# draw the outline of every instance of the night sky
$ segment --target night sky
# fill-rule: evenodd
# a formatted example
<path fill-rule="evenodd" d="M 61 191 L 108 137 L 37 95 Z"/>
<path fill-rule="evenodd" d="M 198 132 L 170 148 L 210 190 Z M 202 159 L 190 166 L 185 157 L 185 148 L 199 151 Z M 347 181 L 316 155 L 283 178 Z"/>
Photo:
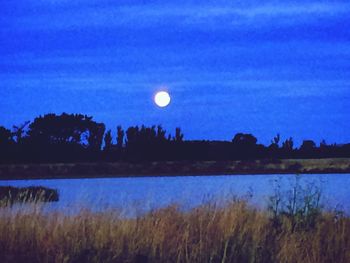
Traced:
<path fill-rule="evenodd" d="M 236 132 L 254 133 L 261 143 L 267 144 L 279 132 L 283 139 L 292 136 L 298 144 L 303 138 L 341 143 L 350 142 L 350 4 L 348 0 L 338 1 L 219 1 L 172 1 L 40 0 L 0 0 L 0 124 L 10 128 L 14 124 L 19 124 L 45 113 L 84 113 L 114 129 L 119 124 L 124 126 L 162 124 L 164 128 L 173 133 L 176 126 L 182 127 L 186 139 L 208 139 L 231 140 Z M 162 109 L 156 107 L 153 101 L 154 93 L 163 87 L 172 95 L 172 102 L 169 107 Z"/>

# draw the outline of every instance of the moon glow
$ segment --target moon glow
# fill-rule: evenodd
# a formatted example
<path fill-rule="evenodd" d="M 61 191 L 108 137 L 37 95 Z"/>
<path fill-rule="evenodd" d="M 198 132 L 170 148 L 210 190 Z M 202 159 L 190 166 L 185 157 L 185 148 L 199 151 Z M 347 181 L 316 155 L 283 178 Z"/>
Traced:
<path fill-rule="evenodd" d="M 169 93 L 165 91 L 161 91 L 157 92 L 154 98 L 154 103 L 155 101 L 156 105 L 162 108 L 168 106 L 170 103 L 171 99 Z"/>

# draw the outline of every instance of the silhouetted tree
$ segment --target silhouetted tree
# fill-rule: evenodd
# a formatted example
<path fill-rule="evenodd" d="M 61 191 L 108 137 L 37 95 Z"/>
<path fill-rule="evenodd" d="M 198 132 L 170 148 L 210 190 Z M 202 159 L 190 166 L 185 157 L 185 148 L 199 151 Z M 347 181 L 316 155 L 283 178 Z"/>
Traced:
<path fill-rule="evenodd" d="M 279 145 L 280 141 L 281 137 L 280 139 L 280 134 L 277 134 L 272 140 L 270 145 L 269 145 L 268 149 L 270 156 L 270 157 L 277 158 L 278 158 L 278 157 L 280 153 L 280 149 Z"/>
<path fill-rule="evenodd" d="M 4 144 L 6 143 L 10 143 L 8 142 L 12 141 L 12 135 L 11 131 L 2 126 L 0 126 L 0 143 Z"/>
<path fill-rule="evenodd" d="M 108 130 L 106 134 L 105 133 L 104 142 L 104 151 L 109 152 L 111 149 L 113 144 L 112 143 L 112 139 L 111 130 Z"/>
<path fill-rule="evenodd" d="M 124 139 L 125 133 L 121 126 L 117 126 L 117 146 L 120 150 L 122 148 L 124 143 Z"/>
<path fill-rule="evenodd" d="M 183 142 L 184 135 L 183 134 L 181 131 L 181 128 L 176 128 L 175 133 L 174 141 L 177 142 Z"/>
<path fill-rule="evenodd" d="M 329 145 L 323 140 L 318 147 L 312 140 L 305 140 L 299 149 L 295 149 L 293 139 L 289 138 L 280 145 L 281 139 L 280 135 L 275 136 L 268 147 L 257 143 L 257 138 L 251 134 L 239 133 L 235 135 L 231 142 L 227 141 L 185 141 L 180 128 L 176 128 L 174 136 L 168 134 L 160 125 L 148 127 L 144 125 L 129 127 L 125 133 L 121 126 L 117 126 L 117 144 L 114 148 L 111 129 L 105 133 L 105 124 L 94 122 L 90 116 L 79 114 L 68 114 L 64 113 L 60 115 L 49 114 L 35 118 L 33 122 L 26 122 L 22 125 L 14 126 L 12 132 L 0 126 L 0 162 L 31 162 L 90 161 L 107 160 L 111 161 L 124 160 L 130 161 L 171 160 L 186 160 L 190 161 L 203 160 L 227 160 L 280 158 L 325 158 L 350 157 L 350 144 L 339 145 L 335 144 Z M 104 149 L 101 148 L 104 140 Z"/>
<path fill-rule="evenodd" d="M 170 144 L 166 135 L 166 131 L 160 126 L 155 126 L 147 127 L 143 125 L 139 128 L 138 126 L 128 128 L 126 132 L 126 150 L 129 157 L 134 156 L 138 159 L 143 159 L 147 160 L 160 158 L 163 159 L 167 153 L 167 148 Z"/>
<path fill-rule="evenodd" d="M 275 146 L 279 147 L 279 143 L 281 138 L 280 139 L 280 134 L 278 134 L 273 138 L 272 143 L 272 144 L 277 145 Z"/>
<path fill-rule="evenodd" d="M 88 144 L 89 148 L 95 151 L 96 151 L 100 150 L 102 146 L 103 138 L 105 131 L 105 125 L 100 123 L 96 123 L 91 121 L 88 124 L 88 134 L 89 132 L 88 139 Z"/>
<path fill-rule="evenodd" d="M 333 153 L 334 155 L 334 150 L 336 150 L 336 149 L 326 143 L 325 139 L 321 140 L 319 147 L 319 153 L 321 157 L 332 157 Z"/>
<path fill-rule="evenodd" d="M 157 127 L 157 133 L 156 137 L 158 142 L 162 142 L 167 141 L 166 132 L 159 124 Z"/>
<path fill-rule="evenodd" d="M 285 151 L 289 152 L 293 151 L 294 147 L 293 149 L 294 145 L 293 139 L 291 136 L 290 138 L 286 140 L 282 143 L 282 147 Z"/>
<path fill-rule="evenodd" d="M 83 140 L 82 135 L 87 133 L 89 128 L 88 125 L 91 121 L 92 117 L 88 117 L 80 114 L 74 115 L 69 115 L 65 113 L 59 116 L 55 114 L 48 114 L 41 117 L 36 118 L 33 123 L 30 124 L 28 133 L 30 141 L 35 141 L 36 143 L 51 144 L 82 144 Z"/>
<path fill-rule="evenodd" d="M 323 139 L 320 143 L 320 148 L 324 148 L 328 146 L 325 140 Z"/>
<path fill-rule="evenodd" d="M 304 140 L 300 148 L 300 150 L 307 151 L 311 151 L 315 149 L 316 147 L 316 145 L 314 141 L 310 140 Z"/>
<path fill-rule="evenodd" d="M 300 157 L 304 158 L 317 157 L 316 154 L 316 150 L 317 150 L 315 142 L 311 140 L 304 140 L 302 144 L 299 149 Z"/>
<path fill-rule="evenodd" d="M 21 144 L 23 140 L 23 139 L 26 135 L 28 126 L 30 123 L 30 121 L 27 121 L 22 124 L 17 126 L 14 125 L 13 127 L 13 131 L 12 132 L 14 140 L 19 144 Z"/>
<path fill-rule="evenodd" d="M 125 145 L 126 143 L 126 147 L 131 147 L 136 144 L 137 140 L 137 138 L 139 131 L 139 127 L 137 126 L 133 127 L 129 127 L 126 132 L 126 140 Z"/>
<path fill-rule="evenodd" d="M 11 131 L 5 128 L 0 126 L 0 162 L 3 162 L 10 159 L 12 156 L 11 148 L 13 147 L 13 140 Z"/>
<path fill-rule="evenodd" d="M 294 143 L 293 138 L 289 137 L 291 138 L 287 139 L 283 142 L 282 141 L 282 146 L 280 150 L 280 154 L 275 155 L 275 157 L 277 157 L 282 158 L 280 157 L 287 158 L 287 157 L 289 158 L 293 157 L 294 151 Z"/>
<path fill-rule="evenodd" d="M 257 142 L 257 138 L 250 134 L 247 134 L 239 133 L 235 135 L 232 141 L 235 146 L 244 147 L 252 147 L 256 146 Z"/>
<path fill-rule="evenodd" d="M 79 114 L 68 114 L 64 113 L 60 115 L 49 114 L 36 118 L 29 126 L 28 136 L 26 138 L 26 147 L 27 155 L 32 155 L 39 159 L 45 159 L 46 161 L 55 160 L 59 160 L 63 161 L 68 160 L 78 160 L 87 158 L 91 159 L 96 158 L 96 154 L 101 150 L 102 141 L 105 128 L 104 124 L 94 122 L 91 117 Z M 83 151 L 84 147 L 90 150 L 88 151 Z M 87 157 L 94 152 L 94 156 Z"/>
<path fill-rule="evenodd" d="M 289 137 L 291 138 L 285 140 L 282 144 L 282 148 L 286 151 L 288 152 L 292 152 L 294 149 L 294 142 L 292 137 Z"/>
<path fill-rule="evenodd" d="M 233 155 L 235 159 L 242 157 L 242 159 L 252 159 L 257 158 L 258 153 L 257 138 L 250 134 L 237 133 L 234 137 L 232 141 L 233 147 L 234 147 L 234 151 Z"/>

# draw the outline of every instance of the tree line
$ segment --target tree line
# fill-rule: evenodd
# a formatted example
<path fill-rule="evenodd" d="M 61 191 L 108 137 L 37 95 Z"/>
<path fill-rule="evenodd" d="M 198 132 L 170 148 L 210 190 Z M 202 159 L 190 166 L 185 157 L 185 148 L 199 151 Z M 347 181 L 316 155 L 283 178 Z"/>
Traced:
<path fill-rule="evenodd" d="M 232 141 L 211 141 L 205 140 L 201 141 L 185 140 L 181 128 L 176 128 L 174 136 L 168 133 L 160 126 L 147 127 L 143 125 L 130 127 L 125 130 L 119 125 L 116 129 L 116 135 L 114 139 L 111 130 L 106 130 L 105 124 L 94 121 L 93 117 L 80 114 L 70 114 L 64 113 L 60 115 L 48 114 L 36 118 L 31 122 L 27 122 L 18 126 L 13 126 L 11 130 L 0 126 L 0 163 L 53 162 L 85 162 L 108 161 L 127 161 L 132 162 L 155 161 L 166 161 L 229 160 L 265 159 L 308 158 L 331 158 L 350 157 L 350 144 L 334 144 L 330 145 L 323 141 L 318 145 L 312 140 L 304 140 L 300 147 L 295 147 L 292 137 L 283 141 L 279 134 L 274 137 L 269 145 L 258 144 L 258 139 L 251 134 L 239 133 L 233 136 Z"/>

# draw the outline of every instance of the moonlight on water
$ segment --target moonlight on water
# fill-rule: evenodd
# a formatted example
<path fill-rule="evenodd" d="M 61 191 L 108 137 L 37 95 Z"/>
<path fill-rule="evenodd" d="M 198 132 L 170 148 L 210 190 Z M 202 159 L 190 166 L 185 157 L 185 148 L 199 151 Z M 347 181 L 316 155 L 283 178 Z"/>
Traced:
<path fill-rule="evenodd" d="M 171 100 L 169 93 L 165 91 L 161 91 L 157 92 L 154 98 L 154 101 L 157 106 L 163 108 L 169 105 Z"/>

